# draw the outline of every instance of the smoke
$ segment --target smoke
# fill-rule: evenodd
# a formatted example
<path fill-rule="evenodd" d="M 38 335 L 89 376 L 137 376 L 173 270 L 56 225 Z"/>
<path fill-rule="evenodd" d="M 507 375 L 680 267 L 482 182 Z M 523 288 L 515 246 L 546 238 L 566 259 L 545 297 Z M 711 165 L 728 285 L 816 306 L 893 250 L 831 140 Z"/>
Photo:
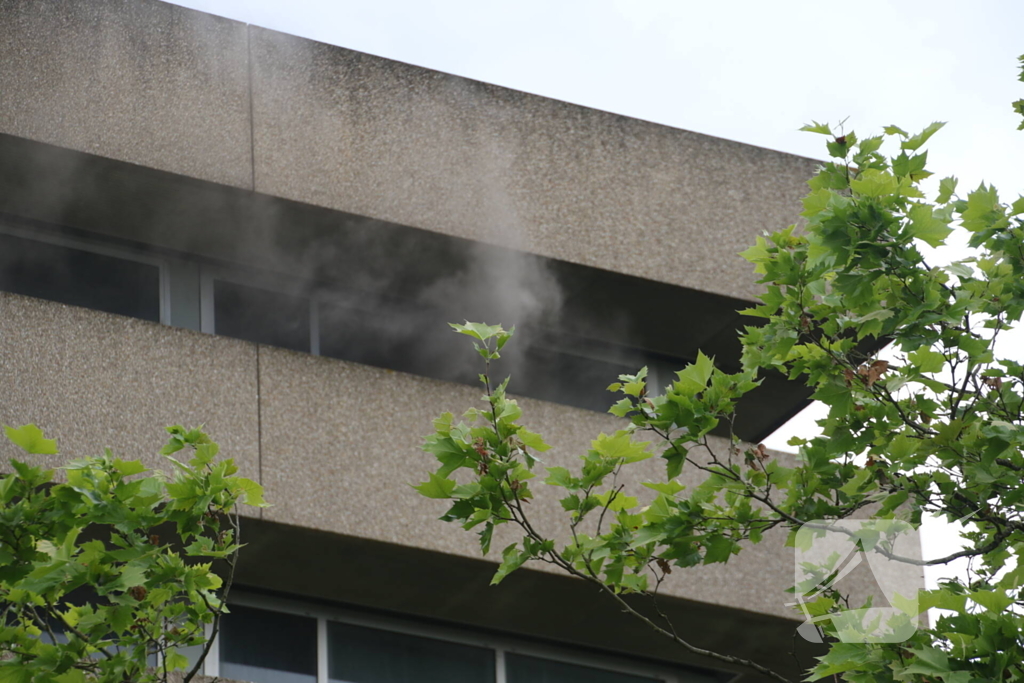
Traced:
<path fill-rule="evenodd" d="M 503 352 L 502 372 L 515 375 L 524 370 L 528 353 L 543 328 L 556 326 L 564 299 L 564 290 L 546 260 L 528 253 L 528 230 L 516 201 L 507 184 L 514 171 L 516 151 L 508 142 L 502 143 L 511 129 L 507 109 L 497 109 L 467 144 L 474 152 L 470 174 L 475 180 L 476 202 L 480 223 L 476 227 L 479 236 L 486 242 L 471 242 L 467 250 L 465 267 L 460 271 L 432 283 L 420 293 L 418 300 L 426 306 L 454 316 L 451 322 L 473 321 L 501 324 L 507 329 L 517 327 L 517 337 Z M 472 106 L 479 93 L 469 89 L 463 81 L 451 79 L 446 84 L 446 100 L 467 108 Z"/>
<path fill-rule="evenodd" d="M 29 154 L 9 153 L 26 161 L 19 185 L 5 192 L 5 212 L 75 229 L 78 235 L 200 265 L 217 279 L 249 286 L 253 291 L 221 300 L 223 331 L 262 342 L 274 321 L 301 328 L 303 302 L 317 301 L 308 316 L 318 316 L 321 354 L 457 381 L 474 382 L 480 361 L 446 323 L 470 320 L 517 327 L 517 338 L 507 347 L 499 371 L 523 375 L 534 356 L 552 357 L 552 332 L 562 329 L 566 292 L 553 262 L 530 253 L 537 225 L 521 180 L 532 162 L 520 112 L 500 89 L 178 9 L 157 6 L 155 21 L 177 16 L 174 36 L 145 38 L 128 15 L 118 15 L 119 30 L 91 34 L 84 16 L 75 15 L 63 45 L 95 44 L 95 62 L 82 67 L 122 72 L 96 74 L 93 80 L 113 95 L 75 108 L 75 132 L 54 124 L 56 144 L 109 156 L 111 160 L 28 142 Z M 78 99 L 73 69 L 44 96 L 55 115 Z M 151 132 L 159 117 L 152 107 L 183 112 L 184 122 Z M 138 115 L 112 130 L 101 124 L 124 105 Z M 203 107 L 226 107 L 182 138 L 180 125 L 193 126 Z M 256 300 L 261 290 L 288 294 L 263 307 Z M 253 130 L 220 129 L 241 116 Z M 215 182 L 173 177 L 153 168 L 162 168 Z M 48 139 L 29 129 L 11 131 L 31 139 Z M 69 62 L 65 48 L 50 57 Z M 155 88 L 146 104 L 132 102 Z M 192 45 L 186 60 L 179 43 Z M 168 79 L 152 78 L 166 68 Z M 122 159 L 145 166 L 131 169 Z M 31 64 L 17 67 L 31 75 Z"/>

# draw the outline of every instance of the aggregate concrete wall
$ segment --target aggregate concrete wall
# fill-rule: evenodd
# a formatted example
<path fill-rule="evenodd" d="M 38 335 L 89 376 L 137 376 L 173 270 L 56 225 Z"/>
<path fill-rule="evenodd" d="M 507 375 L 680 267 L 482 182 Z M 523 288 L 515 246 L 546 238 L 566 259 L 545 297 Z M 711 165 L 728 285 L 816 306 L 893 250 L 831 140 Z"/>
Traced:
<path fill-rule="evenodd" d="M 275 506 L 263 512 L 266 520 L 470 557 L 479 557 L 476 534 L 434 520 L 446 512 L 447 502 L 422 498 L 408 487 L 423 480 L 438 463 L 419 449 L 434 417 L 447 410 L 459 415 L 470 407 L 480 407 L 480 389 L 279 349 L 260 347 L 260 375 L 263 484 Z M 769 534 L 768 540 L 729 562 L 677 572 L 663 588 L 668 595 L 793 618 L 784 589 L 792 584 L 793 566 L 790 551 L 782 547 L 784 536 Z M 546 466 L 579 467 L 577 458 L 601 432 L 611 434 L 625 423 L 612 416 L 520 397 L 524 424 L 544 436 L 553 448 L 541 456 Z M 564 540 L 567 535 L 564 512 L 558 502 L 558 491 L 537 483 L 533 488 L 538 497 L 529 505 L 539 532 Z M 664 460 L 655 458 L 623 470 L 617 479 L 634 495 L 645 496 L 641 482 L 664 480 Z M 510 524 L 495 531 L 494 554 L 517 538 Z M 687 468 L 681 481 L 692 485 L 702 479 L 698 470 Z M 724 453 L 726 440 L 713 438 L 713 443 Z M 538 466 L 541 482 L 544 476 L 543 466 Z"/>
<path fill-rule="evenodd" d="M 167 440 L 165 425 L 205 426 L 220 444 L 224 457 L 233 457 L 248 477 L 258 476 L 258 437 L 256 351 L 254 345 L 128 318 L 0 292 L 0 424 L 16 426 L 31 422 L 40 426 L 48 437 L 58 440 L 59 456 L 28 456 L 33 463 L 54 466 L 75 458 L 101 454 L 105 446 L 123 459 L 141 459 L 149 466 L 167 469 L 157 452 Z M 26 455 L 4 438 L 0 440 L 0 462 Z"/>
<path fill-rule="evenodd" d="M 815 161 L 535 96 L 226 20 L 152 0 L 0 0 L 0 93 L 0 132 L 441 233 L 510 246 L 545 256 L 735 297 L 750 298 L 757 292 L 749 265 L 737 256 L 762 231 L 793 223 Z"/>
<path fill-rule="evenodd" d="M 172 423 L 203 424 L 222 446 L 222 455 L 235 458 L 243 475 L 262 481 L 272 508 L 242 511 L 270 521 L 387 543 L 474 558 L 480 556 L 475 535 L 436 520 L 446 510 L 446 502 L 424 499 L 409 488 L 437 464 L 419 448 L 435 417 L 447 409 L 459 414 L 479 402 L 481 391 L 476 388 L 229 339 L 0 292 L 0 424 L 19 425 L 34 421 L 62 447 L 60 456 L 31 456 L 48 466 L 95 453 L 107 445 L 123 458 L 141 458 L 151 466 L 161 467 L 158 449 L 166 441 L 161 427 Z M 664 588 L 667 595 L 792 618 L 784 604 L 793 569 L 789 551 L 770 539 L 728 562 L 676 573 Z M 546 465 L 572 466 L 599 432 L 611 433 L 624 424 L 611 416 L 519 397 L 526 424 L 555 447 L 543 456 Z M 531 504 L 538 528 L 552 537 L 565 537 L 564 515 L 555 492 L 538 485 L 539 498 Z M 618 480 L 643 495 L 639 481 L 663 478 L 663 461 L 655 457 L 642 466 L 626 469 Z M 0 440 L 0 462 L 24 455 L 6 440 Z M 492 543 L 498 550 L 512 540 L 510 527 Z M 699 481 L 698 472 L 688 468 L 683 479 L 690 484 Z"/>
<path fill-rule="evenodd" d="M 0 130 L 14 135 L 233 186 L 251 188 L 251 150 L 247 26 L 154 0 L 0 0 Z"/>
<path fill-rule="evenodd" d="M 463 237 L 511 246 L 541 255 L 747 299 L 755 294 L 750 265 L 737 256 L 762 230 L 781 228 L 794 221 L 815 161 L 633 119 L 423 69 L 254 27 L 252 31 L 255 183 L 259 191 Z"/>

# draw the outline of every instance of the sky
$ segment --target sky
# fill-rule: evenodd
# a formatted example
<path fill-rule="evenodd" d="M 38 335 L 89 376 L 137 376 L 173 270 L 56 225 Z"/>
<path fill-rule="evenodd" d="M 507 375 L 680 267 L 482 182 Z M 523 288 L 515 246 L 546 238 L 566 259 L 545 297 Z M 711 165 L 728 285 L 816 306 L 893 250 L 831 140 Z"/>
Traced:
<path fill-rule="evenodd" d="M 1019 0 L 861 0 L 857 3 L 802 0 L 692 2 L 688 0 L 520 0 L 500 3 L 463 0 L 175 0 L 176 4 L 296 35 L 461 76 L 658 123 L 813 158 L 824 158 L 823 137 L 797 131 L 807 121 L 840 122 L 863 138 L 892 123 L 913 132 L 936 120 L 948 123 L 929 143 L 929 168 L 939 177 L 957 175 L 962 191 L 989 182 L 1011 201 L 1024 191 L 1024 136 L 1009 103 L 1024 96 L 1015 59 L 1024 52 L 1024 3 Z M 956 534 L 932 524 L 924 534 L 926 555 L 944 553 L 956 545 Z M 784 449 L 790 434 L 813 431 L 813 406 L 767 443 Z M 1024 329 L 1001 344 L 1007 355 L 1024 356 Z M 967 255 L 956 246 L 935 257 L 952 261 Z"/>

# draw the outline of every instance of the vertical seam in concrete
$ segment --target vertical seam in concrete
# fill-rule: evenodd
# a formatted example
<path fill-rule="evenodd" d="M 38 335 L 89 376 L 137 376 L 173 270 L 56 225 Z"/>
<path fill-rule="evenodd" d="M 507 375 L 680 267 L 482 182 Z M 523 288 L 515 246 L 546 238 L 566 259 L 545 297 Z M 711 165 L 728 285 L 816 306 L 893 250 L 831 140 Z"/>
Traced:
<path fill-rule="evenodd" d="M 247 62 L 249 106 L 250 141 L 251 187 L 252 191 L 256 192 L 255 174 L 256 176 L 255 157 L 254 103 L 253 58 L 251 40 L 252 24 L 246 24 L 247 44 Z"/>
<path fill-rule="evenodd" d="M 262 405 L 261 382 L 260 345 L 256 343 L 255 347 L 256 355 L 256 382 L 257 414 L 257 474 L 260 485 L 263 486 L 264 482 L 262 470 Z M 259 508 L 259 518 L 262 519 L 264 515 L 264 508 Z"/>

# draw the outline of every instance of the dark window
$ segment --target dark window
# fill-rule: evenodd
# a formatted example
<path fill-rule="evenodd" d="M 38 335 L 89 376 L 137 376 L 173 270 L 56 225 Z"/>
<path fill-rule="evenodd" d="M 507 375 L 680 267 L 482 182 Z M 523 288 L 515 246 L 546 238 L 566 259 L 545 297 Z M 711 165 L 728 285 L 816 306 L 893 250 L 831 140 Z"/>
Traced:
<path fill-rule="evenodd" d="M 506 671 L 507 683 L 661 683 L 660 679 L 656 679 L 608 671 L 590 667 L 521 655 L 508 652 L 506 656 Z"/>
<path fill-rule="evenodd" d="M 328 622 L 329 680 L 341 683 L 493 683 L 495 679 L 495 663 L 493 650 L 387 631 L 338 623 Z"/>
<path fill-rule="evenodd" d="M 315 683 L 317 668 L 317 623 L 313 618 L 241 606 L 231 606 L 231 612 L 223 617 L 220 633 L 220 674 L 223 678 L 260 683 Z"/>
<path fill-rule="evenodd" d="M 456 336 L 440 314 L 429 310 L 417 309 L 407 305 L 381 305 L 372 312 L 351 306 L 323 302 L 319 305 L 320 355 L 451 381 L 470 383 L 475 381 L 483 366 L 466 337 Z"/>
<path fill-rule="evenodd" d="M 214 281 L 214 333 L 305 352 L 310 352 L 310 303 L 308 298 L 219 280 Z"/>
<path fill-rule="evenodd" d="M 9 235 L 0 234 L 0 290 L 152 321 L 160 322 L 160 274 L 157 266 Z"/>
<path fill-rule="evenodd" d="M 439 312 L 397 306 L 370 311 L 332 303 L 320 303 L 320 351 L 322 355 L 444 380 L 476 385 L 484 364 L 473 349 L 469 338 L 454 333 Z M 606 411 L 618 398 L 606 390 L 623 373 L 634 373 L 643 365 L 642 358 L 631 364 L 571 353 L 534 344 L 521 333 L 502 353 L 502 359 L 490 365 L 492 380 L 499 381 L 510 374 L 509 391 L 516 394 L 602 412 Z"/>
<path fill-rule="evenodd" d="M 635 374 L 641 366 L 629 366 L 547 349 L 540 347 L 534 347 L 527 350 L 521 362 L 521 369 L 517 372 L 515 366 L 511 371 L 510 391 L 535 398 L 601 412 L 605 411 L 622 396 L 607 392 L 607 387 L 618 379 L 619 374 Z"/>

